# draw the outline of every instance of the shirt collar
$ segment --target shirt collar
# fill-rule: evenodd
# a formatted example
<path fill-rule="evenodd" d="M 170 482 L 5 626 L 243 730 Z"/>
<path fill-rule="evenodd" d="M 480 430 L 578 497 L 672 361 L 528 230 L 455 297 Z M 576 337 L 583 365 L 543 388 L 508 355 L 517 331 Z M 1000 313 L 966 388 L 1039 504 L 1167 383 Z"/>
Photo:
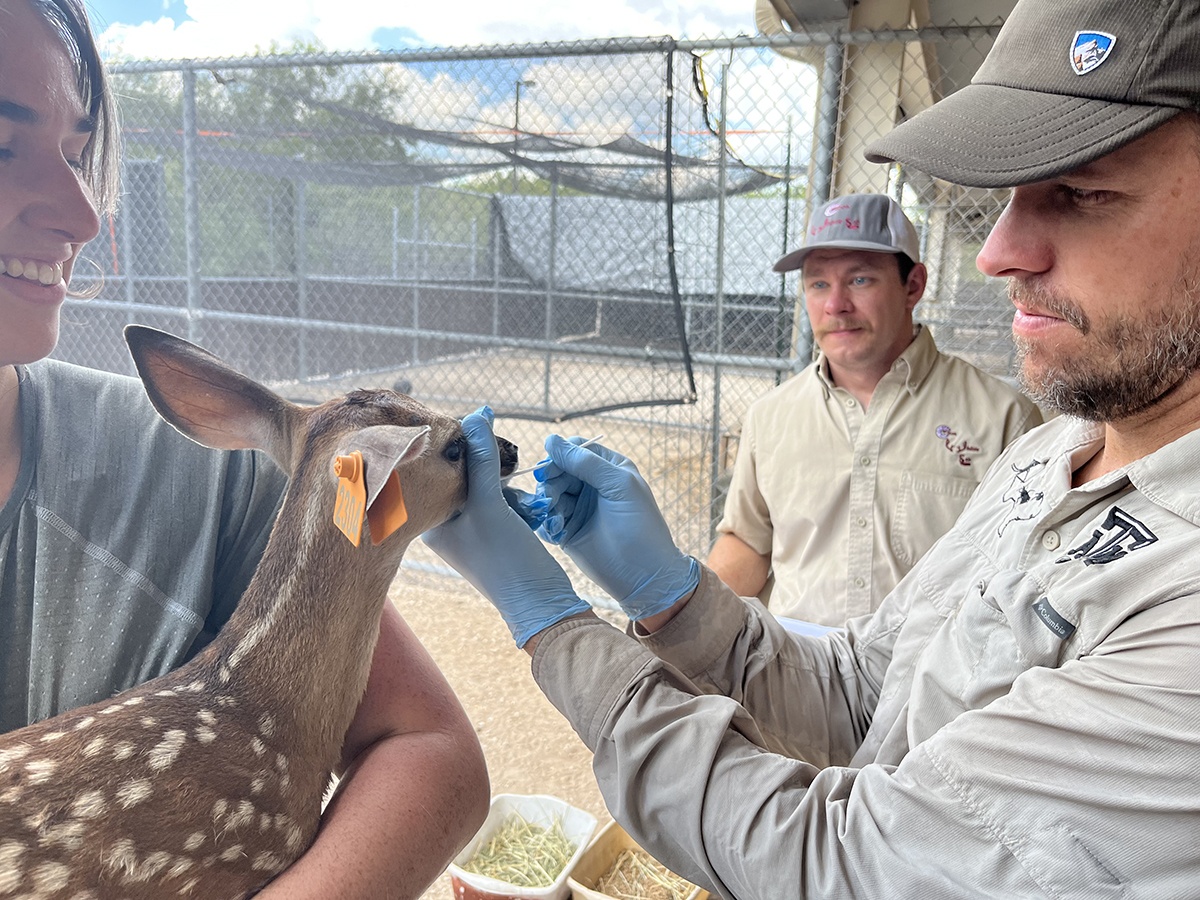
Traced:
<path fill-rule="evenodd" d="M 1196 429 L 1155 451 L 1074 490 L 1083 493 L 1109 491 L 1127 482 L 1155 504 L 1196 525 L 1200 525 L 1200 494 L 1193 489 L 1200 466 L 1200 429 Z M 1104 439 L 1104 425 L 1060 415 L 1061 421 L 1058 444 L 1067 459 L 1067 472 L 1071 472 L 1098 450 Z"/>
<path fill-rule="evenodd" d="M 1197 471 L 1200 471 L 1200 430 L 1194 430 L 1150 454 L 1129 464 L 1125 469 L 1129 479 L 1139 491 L 1160 506 L 1195 524 L 1200 524 L 1200 495 L 1194 489 Z"/>

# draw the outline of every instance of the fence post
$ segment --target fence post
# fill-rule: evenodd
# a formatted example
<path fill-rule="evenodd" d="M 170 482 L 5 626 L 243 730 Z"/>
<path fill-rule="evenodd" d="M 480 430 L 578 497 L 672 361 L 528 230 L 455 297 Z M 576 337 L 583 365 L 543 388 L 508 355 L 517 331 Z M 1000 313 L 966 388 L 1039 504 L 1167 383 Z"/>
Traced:
<path fill-rule="evenodd" d="M 297 313 L 300 323 L 298 337 L 298 376 L 301 380 L 309 375 L 307 359 L 308 301 L 307 278 L 307 237 L 306 233 L 307 211 L 307 192 L 306 181 L 301 177 L 293 181 L 296 200 L 295 209 L 295 257 L 297 300 Z"/>
<path fill-rule="evenodd" d="M 196 159 L 197 118 L 195 88 L 196 84 L 196 72 L 190 67 L 185 67 L 182 72 L 183 92 L 182 153 L 184 201 L 184 220 L 187 290 L 187 338 L 193 341 L 197 340 L 196 314 L 202 305 L 201 256 L 201 244 Z"/>
<path fill-rule="evenodd" d="M 729 64 L 721 66 L 721 98 L 718 137 L 719 147 L 718 170 L 718 206 L 716 248 L 716 276 L 714 306 L 715 320 L 715 349 L 718 359 L 724 354 L 724 282 L 726 203 L 728 152 L 727 142 L 728 80 Z M 722 506 L 720 477 L 721 397 L 723 367 L 719 361 L 713 365 L 713 392 L 710 443 L 710 498 L 709 539 L 711 540 Z"/>
<path fill-rule="evenodd" d="M 393 281 L 398 281 L 399 277 L 399 246 L 400 242 L 399 227 L 399 207 L 393 205 L 392 210 L 392 230 L 391 253 L 391 274 Z"/>
<path fill-rule="evenodd" d="M 831 191 L 838 126 L 838 119 L 844 49 L 840 43 L 834 41 L 825 47 L 823 68 L 820 83 L 819 115 L 816 157 L 811 208 L 822 206 L 829 200 Z"/>
<path fill-rule="evenodd" d="M 412 262 L 413 266 L 412 281 L 412 318 L 413 336 L 411 346 L 411 364 L 416 365 L 420 357 L 419 343 L 420 313 L 420 284 L 423 277 L 421 233 L 421 188 L 419 184 L 413 186 L 412 215 Z"/>
<path fill-rule="evenodd" d="M 545 307 L 544 337 L 548 345 L 553 339 L 554 334 L 553 325 L 554 299 L 556 270 L 557 238 L 558 168 L 554 167 L 551 174 L 549 217 L 549 253 Z M 543 407 L 548 413 L 550 408 L 552 364 L 553 353 L 547 349 L 544 361 L 543 396 Z"/>
<path fill-rule="evenodd" d="M 132 204 L 127 202 L 122 214 L 117 216 L 117 222 L 120 227 L 122 272 L 124 277 L 124 296 L 128 306 L 126 314 L 126 322 L 131 324 L 134 320 L 133 305 L 136 301 L 136 285 L 134 279 L 134 261 L 135 247 L 133 237 Z M 122 183 L 126 186 L 130 183 L 122 170 Z M 123 163 L 122 169 L 126 168 Z"/>
<path fill-rule="evenodd" d="M 489 205 L 490 214 L 489 219 L 489 225 L 491 241 L 493 298 L 492 309 L 492 336 L 499 336 L 500 330 L 501 271 L 501 256 L 500 245 L 501 237 L 498 201 L 494 199 Z"/>

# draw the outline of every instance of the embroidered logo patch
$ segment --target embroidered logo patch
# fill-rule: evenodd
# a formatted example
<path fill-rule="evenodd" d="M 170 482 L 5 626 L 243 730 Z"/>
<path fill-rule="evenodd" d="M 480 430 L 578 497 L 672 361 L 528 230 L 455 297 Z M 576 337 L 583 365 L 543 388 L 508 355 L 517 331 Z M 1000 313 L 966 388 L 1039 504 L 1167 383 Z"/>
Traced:
<path fill-rule="evenodd" d="M 939 425 L 935 431 L 937 438 L 943 442 L 946 449 L 957 456 L 958 463 L 965 467 L 972 466 L 973 454 L 978 453 L 980 448 L 972 445 L 969 440 L 960 438 L 957 433 L 949 425 Z"/>
<path fill-rule="evenodd" d="M 1045 494 L 1034 486 L 1034 477 L 1047 461 L 1034 459 L 1024 466 L 1010 465 L 1014 476 L 1000 498 L 1009 505 L 1009 514 L 998 530 L 998 534 L 1002 535 L 1007 527 L 1014 522 L 1030 520 L 1036 517 L 1040 512 Z"/>
<path fill-rule="evenodd" d="M 1108 33 L 1096 31 L 1078 31 L 1075 36 L 1070 55 L 1072 67 L 1077 75 L 1084 75 L 1092 71 L 1104 63 L 1109 56 L 1116 41 L 1116 37 Z"/>
<path fill-rule="evenodd" d="M 1080 560 L 1086 565 L 1104 565 L 1122 558 L 1130 553 L 1155 543 L 1159 539 L 1146 525 L 1114 505 L 1109 511 L 1100 528 L 1094 530 L 1089 540 L 1078 546 L 1069 550 L 1066 555 L 1055 561 L 1059 564 Z"/>

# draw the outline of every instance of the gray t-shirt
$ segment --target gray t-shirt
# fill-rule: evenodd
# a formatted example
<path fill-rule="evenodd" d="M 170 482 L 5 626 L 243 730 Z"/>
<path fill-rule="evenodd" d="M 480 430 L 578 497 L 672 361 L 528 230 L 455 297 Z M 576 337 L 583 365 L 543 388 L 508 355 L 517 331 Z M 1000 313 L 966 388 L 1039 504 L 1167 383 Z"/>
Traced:
<path fill-rule="evenodd" d="M 212 639 L 234 609 L 262 554 L 286 481 L 267 456 L 250 451 L 215 452 L 191 442 L 158 417 L 138 380 L 46 360 L 18 369 L 23 458 L 14 490 L 0 515 L 0 733 L 101 699 L 178 667 Z"/>

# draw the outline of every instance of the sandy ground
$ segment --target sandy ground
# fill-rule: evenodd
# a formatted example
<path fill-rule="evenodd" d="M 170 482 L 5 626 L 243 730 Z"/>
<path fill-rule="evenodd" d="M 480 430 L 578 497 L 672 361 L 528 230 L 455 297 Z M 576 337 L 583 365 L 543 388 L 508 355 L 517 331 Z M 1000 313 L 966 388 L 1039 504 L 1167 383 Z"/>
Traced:
<path fill-rule="evenodd" d="M 590 768 L 591 755 L 566 722 L 537 689 L 530 673 L 530 657 L 516 648 L 496 609 L 463 582 L 423 575 L 405 575 L 403 568 L 391 593 L 398 609 L 436 660 L 459 697 L 476 728 L 488 762 L 492 793 L 549 793 L 595 815 L 602 826 L 609 818 Z M 422 896 L 423 900 L 452 900 L 450 877 L 444 874 Z"/>

